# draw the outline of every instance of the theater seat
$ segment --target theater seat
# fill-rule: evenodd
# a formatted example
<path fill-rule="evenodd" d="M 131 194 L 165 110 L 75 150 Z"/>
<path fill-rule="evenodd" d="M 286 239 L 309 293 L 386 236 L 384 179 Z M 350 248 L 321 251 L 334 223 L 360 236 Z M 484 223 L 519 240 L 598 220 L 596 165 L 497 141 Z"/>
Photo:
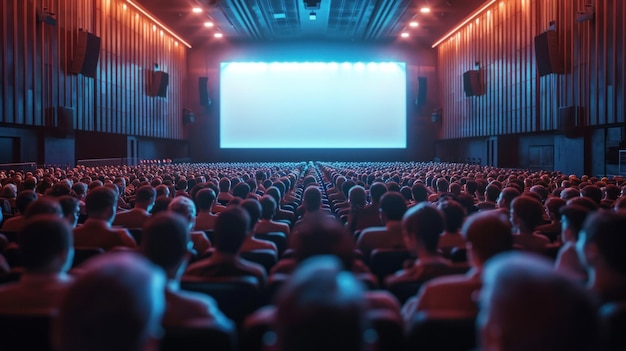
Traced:
<path fill-rule="evenodd" d="M 412 255 L 408 250 L 400 249 L 376 249 L 371 252 L 369 260 L 369 266 L 372 272 L 378 279 L 381 286 L 382 286 L 385 277 L 403 268 L 403 264 L 405 261 L 413 259 Z"/>
<path fill-rule="evenodd" d="M 272 242 L 276 245 L 278 252 L 279 258 L 284 253 L 288 246 L 287 238 L 284 233 L 280 232 L 271 232 L 269 233 L 260 233 L 254 234 L 255 238 Z"/>
<path fill-rule="evenodd" d="M 53 350 L 50 340 L 50 330 L 52 317 L 47 315 L 0 315 L 0 349 L 3 351 L 18 351 L 31 350 L 44 351 Z"/>
<path fill-rule="evenodd" d="M 213 297 L 217 302 L 220 309 L 228 317 L 238 324 L 242 322 L 244 318 L 258 308 L 261 304 L 261 291 L 256 278 L 251 276 L 243 276 L 241 277 L 184 277 L 181 286 L 182 289 L 202 293 Z"/>
<path fill-rule="evenodd" d="M 262 249 L 264 250 L 256 250 L 241 252 L 240 255 L 243 259 L 259 264 L 264 267 L 267 273 L 269 273 L 270 269 L 275 265 L 277 261 L 276 256 L 273 250 L 268 250 Z"/>
<path fill-rule="evenodd" d="M 463 351 L 474 349 L 476 345 L 475 316 L 451 313 L 441 314 L 431 314 L 424 312 L 419 312 L 414 318 L 408 327 L 407 350 L 434 351 L 442 350 L 451 351 Z"/>
<path fill-rule="evenodd" d="M 219 328 L 208 325 L 203 325 L 196 321 L 194 324 L 182 326 L 164 328 L 164 336 L 160 343 L 159 351 L 232 351 L 237 350 L 237 345 L 236 338 L 228 332 Z"/>

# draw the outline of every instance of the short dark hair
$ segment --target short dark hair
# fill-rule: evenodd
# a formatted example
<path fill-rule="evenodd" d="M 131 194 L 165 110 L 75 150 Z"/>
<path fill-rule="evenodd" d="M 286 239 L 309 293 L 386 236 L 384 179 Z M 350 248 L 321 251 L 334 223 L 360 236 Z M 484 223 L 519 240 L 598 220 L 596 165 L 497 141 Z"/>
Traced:
<path fill-rule="evenodd" d="M 117 194 L 113 189 L 108 187 L 101 186 L 93 189 L 89 191 L 86 197 L 85 202 L 87 214 L 90 215 L 93 213 L 101 213 L 106 210 L 117 206 Z"/>
<path fill-rule="evenodd" d="M 27 220 L 37 215 L 45 214 L 49 214 L 61 217 L 63 213 L 61 206 L 55 197 L 41 197 L 34 201 L 29 204 L 25 211 L 24 216 Z"/>
<path fill-rule="evenodd" d="M 445 226 L 443 214 L 436 208 L 426 202 L 422 202 L 412 207 L 404 214 L 402 222 L 403 224 L 403 228 L 419 242 L 423 244 L 424 248 L 428 251 L 434 253 L 437 249 L 439 237 L 443 231 Z"/>
<path fill-rule="evenodd" d="M 72 229 L 66 221 L 58 216 L 47 214 L 44 214 L 35 216 L 28 220 L 22 231 L 18 237 L 19 249 L 19 254 L 23 265 L 26 271 L 35 272 L 47 269 L 48 265 L 55 259 L 64 253 L 69 251 L 73 246 L 73 242 Z"/>
<path fill-rule="evenodd" d="M 468 217 L 462 228 L 462 233 L 467 242 L 471 243 L 473 252 L 480 261 L 484 262 L 498 254 L 512 249 L 513 243 L 512 226 L 506 215 L 500 211 L 485 211 L 474 214 Z"/>
<path fill-rule="evenodd" d="M 259 201 L 261 205 L 262 209 L 261 217 L 262 219 L 271 220 L 275 214 L 277 206 L 276 201 L 271 196 L 265 195 L 261 197 Z"/>
<path fill-rule="evenodd" d="M 136 202 L 147 203 L 145 202 L 150 202 L 154 200 L 156 196 L 156 190 L 150 185 L 143 185 L 138 188 L 135 198 Z"/>
<path fill-rule="evenodd" d="M 205 188 L 200 190 L 196 193 L 195 200 L 197 206 L 199 210 L 209 210 L 214 203 L 216 199 L 216 194 L 211 188 Z"/>
<path fill-rule="evenodd" d="M 459 202 L 452 200 L 439 202 L 438 208 L 443 212 L 445 221 L 445 231 L 452 233 L 456 233 L 463 224 L 467 213 L 466 209 Z"/>
<path fill-rule="evenodd" d="M 385 215 L 388 220 L 396 221 L 400 221 L 407 210 L 407 206 L 403 196 L 397 192 L 387 192 L 383 194 L 380 200 L 380 209 Z"/>
<path fill-rule="evenodd" d="M 370 190 L 371 200 L 372 202 L 376 203 L 380 202 L 381 197 L 387 192 L 387 186 L 382 182 L 376 182 L 372 183 L 369 189 Z"/>
<path fill-rule="evenodd" d="M 24 190 L 18 193 L 15 201 L 17 210 L 22 214 L 24 214 L 26 210 L 26 209 L 30 203 L 38 199 L 38 197 L 37 193 L 31 190 Z"/>
<path fill-rule="evenodd" d="M 189 226 L 186 220 L 179 215 L 173 212 L 162 212 L 150 218 L 144 225 L 142 232 L 142 241 L 141 245 L 144 255 L 157 265 L 167 270 L 176 266 L 185 256 L 188 252 L 188 243 L 190 239 Z"/>
<path fill-rule="evenodd" d="M 232 205 L 222 212 L 221 212 L 216 221 L 214 230 L 215 246 L 216 250 L 219 252 L 234 254 L 238 253 L 248 233 L 250 226 L 250 217 L 247 211 L 245 211 L 241 206 Z"/>
<path fill-rule="evenodd" d="M 262 209 L 261 205 L 258 200 L 254 199 L 244 199 L 240 204 L 241 207 L 245 209 L 248 213 L 250 217 L 250 230 L 252 230 L 255 224 L 260 220 L 261 216 Z"/>
<path fill-rule="evenodd" d="M 585 234 L 585 239 L 584 244 L 595 243 L 597 246 L 601 255 L 610 267 L 621 275 L 626 276 L 626 260 L 624 260 L 624 253 L 626 246 L 626 236 L 623 231 L 626 226 L 626 215 L 609 211 L 598 211 L 588 216 L 583 226 L 583 230 Z"/>

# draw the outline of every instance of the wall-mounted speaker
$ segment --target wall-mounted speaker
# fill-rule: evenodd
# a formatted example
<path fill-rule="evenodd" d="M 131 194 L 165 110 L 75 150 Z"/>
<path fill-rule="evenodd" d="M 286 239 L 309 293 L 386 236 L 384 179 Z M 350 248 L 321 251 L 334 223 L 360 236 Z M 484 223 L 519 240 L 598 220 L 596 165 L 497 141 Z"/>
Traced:
<path fill-rule="evenodd" d="M 207 106 L 211 105 L 211 101 L 209 96 L 208 85 L 208 77 L 199 77 L 198 80 L 198 86 L 199 104 L 202 106 Z"/>
<path fill-rule="evenodd" d="M 535 46 L 535 52 L 537 67 L 537 72 L 540 77 L 543 76 L 554 73 L 560 74 L 564 73 L 563 57 L 560 52 L 559 47 L 558 34 L 554 29 L 540 34 L 534 38 Z"/>
<path fill-rule="evenodd" d="M 418 77 L 417 94 L 417 96 L 415 102 L 416 106 L 421 107 L 425 105 L 427 101 L 427 77 Z"/>
<path fill-rule="evenodd" d="M 468 97 L 482 95 L 483 93 L 480 71 L 478 70 L 471 70 L 463 73 L 463 86 L 465 94 Z"/>
<path fill-rule="evenodd" d="M 77 35 L 76 46 L 75 44 L 74 53 L 70 69 L 72 73 L 79 74 L 89 77 L 94 78 L 96 74 L 99 57 L 101 38 L 88 32 L 80 30 Z"/>
<path fill-rule="evenodd" d="M 169 76 L 166 72 L 160 71 L 155 71 L 152 76 L 152 82 L 150 88 L 149 95 L 157 97 L 167 97 L 167 89 L 169 81 Z"/>
<path fill-rule="evenodd" d="M 568 106 L 559 108 L 558 118 L 557 125 L 557 130 L 565 135 L 566 138 L 577 138 L 582 136 L 583 134 L 585 124 L 584 121 L 584 111 L 582 107 L 578 106 Z"/>
<path fill-rule="evenodd" d="M 183 110 L 183 124 L 193 124 L 195 121 L 195 116 L 194 112 L 191 109 L 185 108 Z"/>

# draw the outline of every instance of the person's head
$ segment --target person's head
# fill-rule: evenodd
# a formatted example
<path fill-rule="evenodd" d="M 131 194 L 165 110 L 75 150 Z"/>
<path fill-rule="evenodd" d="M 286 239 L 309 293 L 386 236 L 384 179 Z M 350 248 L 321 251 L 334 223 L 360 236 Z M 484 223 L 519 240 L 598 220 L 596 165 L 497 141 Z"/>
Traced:
<path fill-rule="evenodd" d="M 422 183 L 417 182 L 415 183 L 414 183 L 411 189 L 412 193 L 412 196 L 415 202 L 418 203 L 428 200 L 429 192 L 426 186 Z"/>
<path fill-rule="evenodd" d="M 403 197 L 400 193 L 396 192 L 387 192 L 380 198 L 380 214 L 383 221 L 385 224 L 389 221 L 401 221 L 403 216 L 407 210 L 407 206 L 405 201 Z"/>
<path fill-rule="evenodd" d="M 513 238 L 511 225 L 506 215 L 499 211 L 487 211 L 477 213 L 467 218 L 461 229 L 462 234 L 465 238 L 468 255 L 468 260 L 474 267 L 480 267 L 493 256 L 511 249 L 513 245 Z"/>
<path fill-rule="evenodd" d="M 188 187 L 188 181 L 185 179 L 180 179 L 176 182 L 175 189 L 178 191 L 187 191 Z"/>
<path fill-rule="evenodd" d="M 80 213 L 80 204 L 79 200 L 75 197 L 68 195 L 58 197 L 58 201 L 61 207 L 62 211 L 63 218 L 69 223 L 72 228 L 76 227 Z"/>
<path fill-rule="evenodd" d="M 195 196 L 195 201 L 198 211 L 202 212 L 206 212 L 211 211 L 216 199 L 216 194 L 211 188 L 205 188 L 198 191 Z"/>
<path fill-rule="evenodd" d="M 237 197 L 243 200 L 247 198 L 249 193 L 250 193 L 250 188 L 248 184 L 244 182 L 240 183 L 239 183 L 234 187 L 232 192 L 233 196 Z"/>
<path fill-rule="evenodd" d="M 230 191 L 231 183 L 230 179 L 229 179 L 226 177 L 222 177 L 220 180 L 218 185 L 220 193 L 221 192 L 228 192 Z"/>
<path fill-rule="evenodd" d="M 117 195 L 115 191 L 109 187 L 99 186 L 89 191 L 85 200 L 85 204 L 88 217 L 98 219 L 104 220 L 111 222 L 115 216 L 117 204 Z"/>
<path fill-rule="evenodd" d="M 173 199 L 169 197 L 161 196 L 156 198 L 155 203 L 155 204 L 150 212 L 153 215 L 162 212 L 167 211 L 169 205 Z"/>
<path fill-rule="evenodd" d="M 602 200 L 603 196 L 602 191 L 598 186 L 594 185 L 588 185 L 586 186 L 580 190 L 580 195 L 591 199 L 595 204 L 599 206 Z"/>
<path fill-rule="evenodd" d="M 339 258 L 346 269 L 351 269 L 354 259 L 354 240 L 345 227 L 340 222 L 333 218 L 323 214 L 312 214 L 314 215 L 304 217 L 301 223 L 300 222 L 292 234 L 292 243 L 295 259 L 300 262 L 310 257 L 320 255 L 333 255 Z"/>
<path fill-rule="evenodd" d="M 164 184 L 160 184 L 155 187 L 156 193 L 156 197 L 169 197 L 170 195 L 170 190 L 168 186 Z"/>
<path fill-rule="evenodd" d="M 626 280 L 626 261 L 624 257 L 626 253 L 626 235 L 624 235 L 624 228 L 626 228 L 626 215 L 622 213 L 618 213 L 609 211 L 599 211 L 592 214 L 588 215 L 579 234 L 577 245 L 577 250 L 582 262 L 596 271 L 610 272 L 618 275 Z"/>
<path fill-rule="evenodd" d="M 58 273 L 67 271 L 70 267 L 73 259 L 73 242 L 72 229 L 65 220 L 56 215 L 48 214 L 40 214 L 29 219 L 18 237 L 19 249 L 19 254 L 25 271 L 29 273 Z"/>
<path fill-rule="evenodd" d="M 271 220 L 274 216 L 276 212 L 277 206 L 276 202 L 271 196 L 265 195 L 261 197 L 259 201 L 261 205 L 262 209 L 261 218 L 267 220 Z"/>
<path fill-rule="evenodd" d="M 278 205 L 279 206 L 281 202 L 281 198 L 282 198 L 280 190 L 276 187 L 274 186 L 270 186 L 266 189 L 265 194 L 266 195 L 272 196 Z M 321 203 L 321 193 L 320 195 L 320 205 Z"/>
<path fill-rule="evenodd" d="M 580 192 L 577 188 L 571 187 L 567 187 L 560 192 L 560 197 L 565 200 L 571 200 L 569 199 L 580 197 Z"/>
<path fill-rule="evenodd" d="M 349 195 L 348 197 L 350 204 L 350 205 L 353 209 L 365 207 L 366 203 L 366 194 L 365 189 L 361 186 L 356 186 L 352 187 L 349 191 Z"/>
<path fill-rule="evenodd" d="M 567 242 L 573 242 L 575 243 L 578 239 L 580 230 L 581 230 L 584 222 L 588 215 L 591 211 L 583 206 L 575 205 L 571 205 L 569 206 L 564 206 L 560 209 L 561 217 L 561 239 L 564 243 Z"/>
<path fill-rule="evenodd" d="M 526 196 L 519 196 L 512 201 L 510 207 L 510 217 L 512 225 L 521 232 L 526 233 L 532 233 L 536 227 L 543 223 L 544 208 L 540 201 L 532 197 Z"/>
<path fill-rule="evenodd" d="M 246 199 L 241 202 L 240 205 L 248 214 L 250 218 L 250 226 L 249 231 L 252 233 L 254 230 L 256 224 L 261 218 L 262 209 L 261 205 L 259 201 L 255 199 Z"/>
<path fill-rule="evenodd" d="M 314 186 L 309 186 L 305 191 L 303 197 L 303 205 L 306 212 L 312 212 L 316 211 L 320 209 L 322 204 L 322 196 L 321 192 L 318 188 Z"/>
<path fill-rule="evenodd" d="M 445 224 L 442 212 L 425 201 L 414 206 L 407 210 L 403 217 L 402 222 L 404 236 L 407 247 L 419 250 L 423 250 L 431 254 L 435 254 L 437 250 L 438 242 L 440 234 L 444 231 Z"/>
<path fill-rule="evenodd" d="M 490 184 L 486 186 L 484 194 L 485 195 L 485 199 L 486 201 L 497 202 L 498 199 L 500 195 L 501 189 L 500 187 L 495 184 Z"/>
<path fill-rule="evenodd" d="M 189 230 L 190 230 L 195 226 L 196 214 L 196 208 L 194 202 L 189 198 L 185 196 L 177 196 L 169 203 L 168 207 L 168 211 L 173 212 L 183 217 L 187 221 Z"/>
<path fill-rule="evenodd" d="M 561 219 L 561 211 L 560 213 L 561 208 L 565 206 L 566 203 L 567 202 L 559 197 L 549 197 L 545 202 L 545 208 L 547 213 L 551 220 L 558 221 Z"/>
<path fill-rule="evenodd" d="M 387 192 L 387 186 L 382 182 L 373 182 L 369 188 L 371 197 L 371 202 L 375 204 L 379 203 L 381 198 L 383 194 Z"/>
<path fill-rule="evenodd" d="M 150 185 L 143 185 L 138 188 L 136 192 L 135 201 L 135 207 L 144 209 L 149 212 L 150 212 L 155 203 L 156 195 L 156 190 Z"/>
<path fill-rule="evenodd" d="M 160 338 L 161 330 L 160 323 L 165 307 L 164 297 L 166 278 L 163 271 L 138 254 L 126 252 L 100 254 L 83 265 L 84 272 L 80 275 L 66 293 L 61 304 L 59 314 L 53 324 L 53 342 L 57 351 L 80 351 L 84 350 L 99 351 L 117 350 L 122 351 L 141 351 L 156 348 L 156 339 Z"/>
<path fill-rule="evenodd" d="M 155 264 L 163 269 L 170 279 L 178 278 L 185 268 L 185 264 L 190 254 L 190 237 L 188 224 L 186 220 L 178 214 L 171 212 L 164 212 L 151 217 L 144 225 L 142 232 L 142 244 L 141 242 L 142 253 Z"/>
<path fill-rule="evenodd" d="M 276 322 L 277 330 L 277 349 L 281 351 L 298 350 L 361 351 L 365 349 L 364 334 L 366 330 L 365 322 L 366 318 L 365 295 L 363 285 L 349 272 L 344 270 L 340 262 L 332 256 L 318 256 L 304 261 L 293 274 L 291 278 L 281 290 L 277 302 Z"/>
<path fill-rule="evenodd" d="M 449 200 L 445 201 L 438 202 L 438 207 L 442 212 L 444 216 L 445 222 L 445 231 L 451 233 L 457 233 L 461 227 L 465 218 L 467 214 L 466 210 L 460 203 L 453 200 Z"/>
<path fill-rule="evenodd" d="M 247 211 L 239 206 L 229 206 L 227 209 L 221 212 L 216 221 L 214 231 L 214 237 L 215 241 L 214 245 L 216 250 L 221 253 L 234 255 L 238 253 L 245 239 L 249 232 L 250 224 L 250 217 Z"/>
<path fill-rule="evenodd" d="M 482 350 L 524 351 L 529 350 L 590 350 L 597 350 L 598 326 L 594 305 L 584 287 L 553 270 L 553 264 L 535 255 L 511 252 L 500 255 L 487 262 L 483 275 L 483 287 L 480 294 L 480 309 L 477 322 Z"/>
<path fill-rule="evenodd" d="M 510 209 L 511 204 L 514 199 L 519 196 L 520 196 L 520 191 L 513 187 L 507 187 L 501 190 L 497 203 L 498 207 L 498 208 L 505 209 Z"/>
<path fill-rule="evenodd" d="M 61 206 L 56 198 L 48 197 L 41 197 L 34 201 L 29 204 L 25 211 L 24 216 L 27 220 L 35 216 L 44 214 L 48 214 L 56 216 L 62 219 L 63 215 Z"/>
<path fill-rule="evenodd" d="M 17 211 L 21 214 L 24 214 L 28 205 L 38 199 L 38 197 L 37 193 L 31 190 L 23 190 L 18 194 L 16 199 L 15 202 Z"/>

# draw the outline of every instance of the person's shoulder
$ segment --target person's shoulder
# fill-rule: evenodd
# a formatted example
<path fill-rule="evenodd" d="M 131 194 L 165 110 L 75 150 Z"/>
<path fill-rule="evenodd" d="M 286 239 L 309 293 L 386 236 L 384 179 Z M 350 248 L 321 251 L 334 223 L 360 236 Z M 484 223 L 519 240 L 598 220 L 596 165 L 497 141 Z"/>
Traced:
<path fill-rule="evenodd" d="M 465 275 L 459 274 L 449 275 L 437 277 L 432 279 L 425 283 L 423 289 L 433 291 L 441 291 L 446 290 L 453 286 L 461 285 L 470 283 L 473 281 Z"/>
<path fill-rule="evenodd" d="M 373 233 L 377 233 L 386 232 L 387 230 L 387 228 L 383 226 L 378 226 L 374 227 L 370 227 L 366 228 L 361 231 L 361 236 L 365 235 L 366 234 L 370 235 Z"/>

